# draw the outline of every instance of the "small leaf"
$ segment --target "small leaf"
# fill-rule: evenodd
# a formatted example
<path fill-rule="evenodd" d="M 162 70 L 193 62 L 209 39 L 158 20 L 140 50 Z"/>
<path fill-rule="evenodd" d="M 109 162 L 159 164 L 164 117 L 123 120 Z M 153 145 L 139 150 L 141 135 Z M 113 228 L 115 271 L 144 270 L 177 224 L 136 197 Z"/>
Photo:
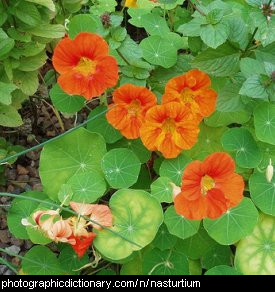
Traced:
<path fill-rule="evenodd" d="M 231 250 L 229 246 L 226 246 L 218 245 L 217 244 L 211 248 L 202 258 L 202 263 L 204 268 L 209 269 L 219 265 L 229 265 L 231 262 L 231 254 L 232 256 Z"/>
<path fill-rule="evenodd" d="M 158 179 L 154 181 L 151 185 L 151 195 L 157 200 L 161 203 L 163 202 L 170 203 L 173 201 L 173 191 L 172 182 L 169 178 L 165 177 L 159 177 Z"/>
<path fill-rule="evenodd" d="M 243 84 L 241 88 L 239 93 L 253 98 L 262 99 L 268 98 L 268 93 L 266 87 L 262 84 L 261 80 L 261 76 L 257 75 L 252 75 L 254 76 L 249 77 Z"/>
<path fill-rule="evenodd" d="M 15 84 L 9 83 L 0 82 L 0 103 L 7 105 L 11 104 L 12 97 L 11 93 L 18 88 L 14 85 Z"/>
<path fill-rule="evenodd" d="M 6 127 L 17 127 L 23 124 L 23 122 L 19 114 L 15 108 L 9 105 L 0 105 L 0 125 Z"/>

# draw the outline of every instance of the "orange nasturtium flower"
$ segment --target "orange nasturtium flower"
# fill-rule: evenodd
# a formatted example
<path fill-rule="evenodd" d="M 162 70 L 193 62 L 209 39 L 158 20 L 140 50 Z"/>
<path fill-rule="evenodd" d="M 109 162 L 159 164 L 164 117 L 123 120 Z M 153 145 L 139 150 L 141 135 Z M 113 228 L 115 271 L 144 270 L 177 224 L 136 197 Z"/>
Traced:
<path fill-rule="evenodd" d="M 168 104 L 157 105 L 148 110 L 145 117 L 145 121 L 140 130 L 140 134 L 142 142 L 149 150 L 154 151 L 159 150 L 165 158 L 174 158 L 178 156 L 183 149 L 190 149 L 197 141 L 199 130 L 198 125 L 198 121 L 193 119 L 193 116 L 188 108 L 177 102 L 166 103 Z"/>
<path fill-rule="evenodd" d="M 197 160 L 192 162 L 185 168 L 182 179 L 181 191 L 174 199 L 175 209 L 177 213 L 189 219 L 198 220 L 205 218 L 215 219 L 219 217 L 229 209 L 239 204 L 243 198 L 244 184 L 243 178 L 239 175 L 235 173 L 235 161 L 226 153 L 218 152 L 210 155 L 202 162 Z"/>
<path fill-rule="evenodd" d="M 157 103 L 157 99 L 155 95 L 148 89 L 146 87 L 129 84 L 124 84 L 113 92 L 113 100 L 115 106 L 107 112 L 106 117 L 109 123 L 115 128 L 120 131 L 122 135 L 129 139 L 137 139 L 140 135 L 140 128 L 144 122 L 146 111 Z"/>
<path fill-rule="evenodd" d="M 115 58 L 109 55 L 109 48 L 107 42 L 100 36 L 96 34 L 83 32 L 78 34 L 73 40 L 67 37 L 61 40 L 55 48 L 53 58 L 53 66 L 60 75 L 57 82 L 66 93 L 84 96 L 86 99 L 90 99 L 99 96 L 107 89 L 116 85 L 118 80 L 118 66 Z"/>
<path fill-rule="evenodd" d="M 200 120 L 204 117 L 207 117 L 212 114 L 215 110 L 217 94 L 214 90 L 210 88 L 211 82 L 209 76 L 205 73 L 197 69 L 189 70 L 186 74 L 177 77 L 171 78 L 166 85 L 164 94 L 162 98 L 162 103 L 166 103 L 174 101 L 178 102 L 189 107 L 193 114 Z"/>

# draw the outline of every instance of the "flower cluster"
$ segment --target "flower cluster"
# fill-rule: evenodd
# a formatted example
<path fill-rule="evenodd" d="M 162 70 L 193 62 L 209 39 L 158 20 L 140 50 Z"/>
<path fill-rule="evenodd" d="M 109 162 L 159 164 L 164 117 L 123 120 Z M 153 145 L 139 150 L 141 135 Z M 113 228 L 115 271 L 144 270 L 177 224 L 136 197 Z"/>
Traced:
<path fill-rule="evenodd" d="M 185 168 L 182 179 L 182 185 L 180 190 L 177 186 L 174 189 L 174 199 L 175 209 L 177 213 L 189 219 L 198 220 L 205 218 L 215 219 L 219 217 L 231 208 L 234 207 L 240 203 L 243 197 L 244 183 L 242 176 L 235 173 L 235 161 L 226 153 L 221 153 L 217 152 L 210 155 L 202 162 L 197 160 L 192 162 Z"/>
<path fill-rule="evenodd" d="M 144 145 L 151 151 L 160 151 L 165 158 L 174 158 L 178 156 L 183 149 L 190 149 L 196 143 L 199 131 L 199 124 L 203 118 L 209 116 L 215 109 L 217 95 L 215 91 L 210 88 L 211 82 L 209 76 L 200 70 L 194 69 L 185 74 L 171 79 L 166 86 L 161 105 L 157 105 L 157 100 L 155 95 L 148 89 L 144 87 L 126 84 L 115 90 L 113 94 L 113 100 L 114 104 L 107 114 L 107 120 L 128 139 L 135 139 L 140 137 Z"/>
<path fill-rule="evenodd" d="M 34 213 L 32 217 L 36 224 L 35 227 L 42 231 L 44 235 L 54 242 L 61 242 L 70 244 L 78 256 L 78 257 L 82 257 L 95 238 L 97 234 L 89 230 L 93 227 L 98 230 L 100 230 L 104 227 L 112 227 L 112 215 L 110 210 L 106 205 L 90 204 L 83 204 L 74 202 L 70 202 L 70 207 L 80 216 L 72 216 L 66 219 L 63 219 L 58 210 L 39 210 Z M 81 216 L 87 216 L 90 220 L 86 220 Z"/>

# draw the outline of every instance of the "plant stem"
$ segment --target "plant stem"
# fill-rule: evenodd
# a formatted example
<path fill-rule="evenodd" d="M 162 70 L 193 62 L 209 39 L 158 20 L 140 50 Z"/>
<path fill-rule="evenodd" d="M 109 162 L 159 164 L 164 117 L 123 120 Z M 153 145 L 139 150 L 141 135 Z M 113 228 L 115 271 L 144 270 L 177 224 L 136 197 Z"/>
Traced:
<path fill-rule="evenodd" d="M 6 266 L 16 274 L 18 274 L 17 270 L 16 269 L 13 265 L 3 258 L 0 258 L 0 263 L 1 263 Z M 7 253 L 5 250 L 0 249 L 0 251 Z"/>
<path fill-rule="evenodd" d="M 131 65 L 128 61 L 119 50 L 118 48 L 117 50 L 116 50 L 118 54 L 123 60 L 127 65 L 131 66 Z"/>
<path fill-rule="evenodd" d="M 258 30 L 258 28 L 257 26 L 254 30 L 254 31 L 245 49 L 243 53 L 243 55 L 247 52 L 250 46 L 253 42 L 255 36 Z"/>
<path fill-rule="evenodd" d="M 199 8 L 190 0 L 187 1 L 190 3 L 194 10 L 197 10 L 202 16 L 206 16 L 206 14 Z"/>

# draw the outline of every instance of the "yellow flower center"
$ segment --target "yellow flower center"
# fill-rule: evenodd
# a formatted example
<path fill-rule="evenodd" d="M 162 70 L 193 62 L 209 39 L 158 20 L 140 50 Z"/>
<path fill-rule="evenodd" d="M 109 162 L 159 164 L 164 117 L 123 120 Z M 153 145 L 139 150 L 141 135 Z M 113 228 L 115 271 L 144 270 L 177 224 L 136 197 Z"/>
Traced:
<path fill-rule="evenodd" d="M 170 118 L 167 118 L 164 122 L 162 126 L 162 128 L 165 132 L 169 132 L 170 133 L 174 132 L 176 128 L 176 124 L 174 119 Z"/>
<path fill-rule="evenodd" d="M 195 99 L 196 95 L 196 93 L 194 91 L 187 87 L 182 90 L 180 94 L 181 94 L 181 101 L 189 107 L 193 113 L 199 113 L 200 111 L 199 105 L 197 103 Z"/>
<path fill-rule="evenodd" d="M 81 57 L 76 67 L 75 68 L 76 71 L 81 74 L 85 76 L 86 77 L 95 73 L 96 69 L 97 62 L 90 59 L 86 57 Z"/>
<path fill-rule="evenodd" d="M 206 175 L 202 177 L 201 182 L 201 191 L 203 195 L 206 195 L 208 191 L 215 187 L 215 183 L 214 179 L 207 175 Z"/>
<path fill-rule="evenodd" d="M 139 100 L 133 100 L 129 106 L 128 109 L 128 114 L 132 116 L 137 116 L 140 110 L 141 105 Z"/>

